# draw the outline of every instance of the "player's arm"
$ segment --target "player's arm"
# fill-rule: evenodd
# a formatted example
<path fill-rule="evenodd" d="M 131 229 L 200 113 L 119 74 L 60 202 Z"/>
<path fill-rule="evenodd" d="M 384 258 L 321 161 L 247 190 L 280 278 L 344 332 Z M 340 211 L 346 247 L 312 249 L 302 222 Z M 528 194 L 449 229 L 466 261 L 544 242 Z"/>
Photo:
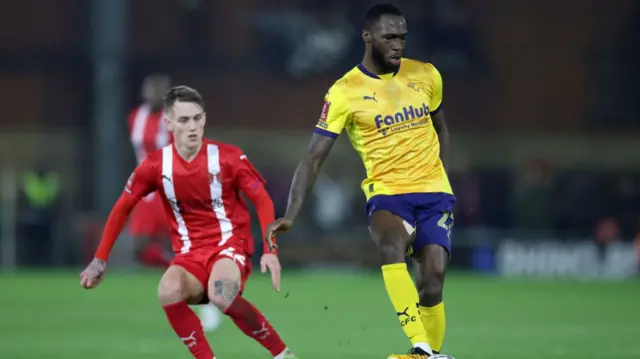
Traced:
<path fill-rule="evenodd" d="M 316 180 L 318 174 L 324 161 L 329 154 L 335 142 L 335 138 L 330 137 L 325 134 L 314 133 L 308 145 L 306 153 L 299 163 L 294 173 L 289 195 L 287 208 L 284 218 L 293 222 L 300 212 L 305 201 Z"/>
<path fill-rule="evenodd" d="M 334 86 L 328 92 L 324 103 L 320 119 L 317 124 L 313 135 L 308 145 L 306 153 L 299 163 L 294 174 L 289 196 L 287 209 L 284 218 L 288 221 L 293 222 L 300 212 L 304 202 L 308 195 L 315 181 L 323 163 L 329 154 L 338 136 L 346 126 L 350 113 L 347 102 L 338 87 Z"/>
<path fill-rule="evenodd" d="M 112 209 L 102 234 L 99 246 L 92 261 L 81 274 L 81 285 L 86 289 L 94 288 L 101 282 L 104 277 L 106 266 L 111 250 L 124 226 L 131 211 L 137 202 L 146 195 L 156 190 L 156 186 L 152 176 L 153 168 L 146 159 L 136 169 L 129 178 L 124 191 Z"/>
<path fill-rule="evenodd" d="M 94 260 L 103 263 L 107 262 L 112 249 L 126 222 L 130 213 L 137 203 L 146 195 L 156 190 L 155 181 L 153 175 L 153 168 L 149 161 L 145 160 L 134 171 L 129 178 L 123 192 L 113 207 L 107 220 Z"/>
<path fill-rule="evenodd" d="M 448 170 L 449 161 L 450 143 L 449 134 L 446 122 L 445 121 L 443 105 L 442 106 L 443 98 L 443 83 L 441 75 L 436 68 L 432 66 L 433 87 L 430 104 L 432 122 L 440 143 L 440 157 L 446 170 Z"/>
<path fill-rule="evenodd" d="M 295 219 L 301 211 L 303 204 L 315 181 L 322 165 L 332 149 L 336 139 L 345 127 L 350 116 L 349 108 L 346 100 L 339 89 L 334 85 L 326 95 L 321 115 L 307 149 L 306 153 L 300 161 L 295 171 L 290 189 L 287 208 L 284 217 L 277 220 L 269 225 L 265 238 L 270 248 L 278 248 L 273 242 L 273 236 L 278 232 L 287 230 L 291 228 Z"/>
<path fill-rule="evenodd" d="M 238 187 L 254 204 L 260 225 L 262 234 L 265 241 L 263 249 L 265 253 L 272 253 L 277 254 L 276 247 L 270 249 L 265 239 L 268 225 L 275 220 L 275 211 L 273 202 L 265 187 L 266 182 L 264 179 L 250 162 L 245 154 L 238 154 L 237 158 L 238 162 L 235 180 Z M 273 241 L 275 244 L 275 237 Z"/>
<path fill-rule="evenodd" d="M 270 196 L 264 186 L 266 182 L 244 154 L 239 153 L 236 158 L 239 162 L 236 167 L 237 169 L 235 177 L 236 184 L 247 196 L 255 205 L 257 214 L 262 232 L 264 244 L 264 254 L 260 260 L 261 272 L 266 274 L 267 268 L 271 275 L 273 286 L 276 291 L 280 291 L 280 279 L 281 267 L 277 255 L 277 247 L 273 236 L 267 236 L 269 226 L 275 219 L 275 212 L 273 202 Z"/>

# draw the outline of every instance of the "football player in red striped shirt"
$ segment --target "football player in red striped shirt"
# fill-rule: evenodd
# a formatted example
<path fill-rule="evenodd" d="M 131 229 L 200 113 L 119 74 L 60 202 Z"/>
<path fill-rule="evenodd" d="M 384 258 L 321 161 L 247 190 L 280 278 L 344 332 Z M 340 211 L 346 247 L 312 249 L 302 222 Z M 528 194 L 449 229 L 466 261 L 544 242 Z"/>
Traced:
<path fill-rule="evenodd" d="M 142 103 L 131 111 L 128 118 L 128 124 L 131 142 L 136 156 L 137 164 L 141 163 L 148 155 L 170 144 L 172 140 L 170 133 L 165 124 L 163 106 L 163 96 L 170 87 L 170 79 L 168 75 L 158 74 L 153 74 L 144 79 L 141 90 Z M 136 206 L 131 216 L 128 227 L 129 232 L 135 240 L 136 256 L 144 265 L 151 266 L 167 267 L 172 259 L 165 251 L 164 244 L 169 230 L 161 199 L 157 192 L 152 192 L 140 200 Z"/>
<path fill-rule="evenodd" d="M 245 194 L 255 204 L 263 236 L 269 223 L 275 219 L 273 203 L 264 186 L 264 180 L 239 148 L 235 146 L 203 139 L 206 117 L 203 100 L 197 91 L 185 86 L 177 86 L 168 91 L 164 101 L 167 128 L 174 134 L 174 143 L 152 153 L 138 166 L 129 179 L 123 193 L 114 206 L 108 220 L 95 258 L 81 274 L 81 285 L 88 289 L 96 287 L 104 277 L 109 254 L 133 207 L 145 196 L 154 191 L 160 194 L 170 225 L 172 244 L 175 256 L 159 283 L 158 296 L 168 319 L 175 332 L 196 359 L 211 359 L 215 357 L 202 329 L 201 323 L 189 305 L 210 302 L 216 305 L 248 336 L 255 339 L 277 359 L 290 359 L 295 358 L 263 314 L 242 296 L 245 283 L 251 272 L 251 257 L 254 251 L 254 243 L 250 229 L 250 214 L 240 192 Z M 269 239 L 260 261 L 262 272 L 270 271 L 274 289 L 280 290 L 280 265 L 273 240 Z"/>
<path fill-rule="evenodd" d="M 128 120 L 131 142 L 139 164 L 150 154 L 170 144 L 173 140 L 172 135 L 165 123 L 163 97 L 170 86 L 170 77 L 165 74 L 152 74 L 144 78 L 141 89 L 141 96 L 143 103 L 131 111 Z M 133 238 L 136 249 L 136 256 L 144 265 L 151 266 L 168 267 L 172 257 L 166 247 L 167 238 L 169 233 L 168 222 L 164 210 L 161 197 L 157 192 L 152 192 L 141 200 L 136 206 L 131 216 L 128 227 L 129 232 Z M 205 331 L 214 331 L 222 324 L 222 316 L 219 310 L 213 305 L 204 305 L 199 308 L 201 322 Z"/>

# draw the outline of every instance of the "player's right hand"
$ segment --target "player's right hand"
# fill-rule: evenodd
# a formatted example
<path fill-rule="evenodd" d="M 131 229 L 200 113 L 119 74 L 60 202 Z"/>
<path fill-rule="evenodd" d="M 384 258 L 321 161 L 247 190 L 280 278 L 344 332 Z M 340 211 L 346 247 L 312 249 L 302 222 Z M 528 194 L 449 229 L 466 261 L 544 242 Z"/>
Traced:
<path fill-rule="evenodd" d="M 293 220 L 285 218 L 279 218 L 268 226 L 265 240 L 269 246 L 269 250 L 271 251 L 279 247 L 277 245 L 273 240 L 273 239 L 277 233 L 286 231 L 290 229 L 293 225 Z"/>
<path fill-rule="evenodd" d="M 96 258 L 94 258 L 84 271 L 80 274 L 81 280 L 81 285 L 86 289 L 91 289 L 97 287 L 103 279 L 106 269 L 106 262 L 103 261 Z"/>

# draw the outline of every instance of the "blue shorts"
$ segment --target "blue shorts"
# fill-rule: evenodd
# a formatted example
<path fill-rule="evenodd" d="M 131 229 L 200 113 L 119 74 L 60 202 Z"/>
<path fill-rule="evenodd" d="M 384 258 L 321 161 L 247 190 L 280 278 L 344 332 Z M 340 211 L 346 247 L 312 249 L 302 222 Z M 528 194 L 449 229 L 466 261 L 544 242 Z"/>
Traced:
<path fill-rule="evenodd" d="M 453 225 L 453 213 L 456 200 L 453 195 L 444 193 L 411 193 L 398 195 L 377 195 L 369 199 L 366 208 L 369 224 L 375 211 L 388 211 L 401 218 L 415 227 L 415 237 L 408 251 L 408 255 L 416 253 L 423 247 L 430 244 L 442 245 L 451 256 L 451 232 Z"/>

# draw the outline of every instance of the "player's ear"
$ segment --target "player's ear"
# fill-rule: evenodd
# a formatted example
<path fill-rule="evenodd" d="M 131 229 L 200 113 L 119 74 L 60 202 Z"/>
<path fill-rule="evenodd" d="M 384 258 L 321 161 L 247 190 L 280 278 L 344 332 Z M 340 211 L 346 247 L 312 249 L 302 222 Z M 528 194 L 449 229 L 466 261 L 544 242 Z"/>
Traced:
<path fill-rule="evenodd" d="M 165 122 L 166 127 L 170 133 L 175 131 L 175 128 L 173 122 L 170 118 L 168 114 L 165 114 L 164 120 Z"/>
<path fill-rule="evenodd" d="M 366 43 L 370 43 L 371 41 L 371 35 L 369 31 L 365 29 L 363 29 L 361 35 L 362 36 L 362 40 Z"/>

